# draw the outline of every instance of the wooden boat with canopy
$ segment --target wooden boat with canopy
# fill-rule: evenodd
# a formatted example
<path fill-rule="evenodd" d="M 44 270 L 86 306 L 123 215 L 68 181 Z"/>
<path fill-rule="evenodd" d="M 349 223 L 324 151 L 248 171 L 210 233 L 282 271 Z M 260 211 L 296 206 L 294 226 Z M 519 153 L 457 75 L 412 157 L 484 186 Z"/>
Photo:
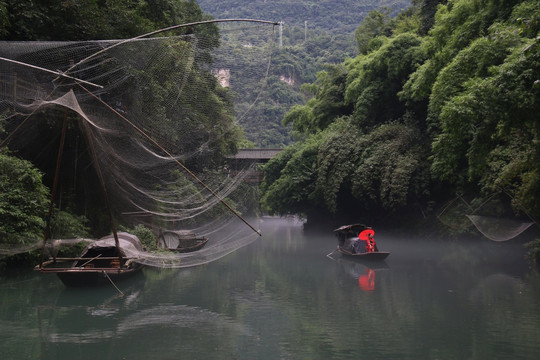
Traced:
<path fill-rule="evenodd" d="M 119 247 L 116 243 L 114 235 L 109 235 L 89 244 L 82 252 L 79 257 L 73 258 L 56 258 L 42 263 L 39 269 L 41 273 L 56 274 L 65 285 L 69 287 L 95 286 L 117 281 L 132 276 L 141 270 L 143 266 L 136 261 L 144 249 L 137 236 L 123 232 L 117 234 Z"/>
<path fill-rule="evenodd" d="M 95 286 L 109 282 L 114 284 L 114 280 L 118 280 L 128 277 L 141 270 L 144 265 L 134 262 L 144 250 L 142 244 L 136 236 L 126 233 L 118 233 L 115 225 L 107 192 L 92 139 L 88 137 L 89 145 L 104 198 L 107 211 L 109 216 L 112 235 L 103 238 L 88 245 L 78 258 L 55 258 L 45 261 L 45 251 L 51 232 L 50 222 L 52 214 L 60 170 L 60 166 L 65 140 L 67 124 L 67 117 L 65 117 L 63 123 L 59 149 L 57 157 L 55 173 L 45 228 L 40 264 L 34 268 L 42 273 L 55 273 L 66 286 Z"/>
<path fill-rule="evenodd" d="M 386 259 L 390 254 L 389 252 L 379 251 L 373 239 L 374 230 L 367 226 L 362 224 L 353 224 L 351 225 L 344 225 L 334 230 L 335 233 L 338 239 L 338 245 L 336 250 L 343 255 L 352 258 L 365 260 L 378 261 Z"/>

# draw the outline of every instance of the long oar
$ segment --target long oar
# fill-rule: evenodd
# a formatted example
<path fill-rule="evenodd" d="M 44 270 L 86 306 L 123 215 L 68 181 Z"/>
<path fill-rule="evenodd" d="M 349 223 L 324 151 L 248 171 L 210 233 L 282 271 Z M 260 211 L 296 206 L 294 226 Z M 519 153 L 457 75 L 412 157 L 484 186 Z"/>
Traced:
<path fill-rule="evenodd" d="M 335 249 L 330 253 L 326 255 L 328 257 L 332 259 L 332 260 L 336 260 L 330 255 L 334 255 L 333 254 L 336 250 L 337 252 L 337 248 Z"/>

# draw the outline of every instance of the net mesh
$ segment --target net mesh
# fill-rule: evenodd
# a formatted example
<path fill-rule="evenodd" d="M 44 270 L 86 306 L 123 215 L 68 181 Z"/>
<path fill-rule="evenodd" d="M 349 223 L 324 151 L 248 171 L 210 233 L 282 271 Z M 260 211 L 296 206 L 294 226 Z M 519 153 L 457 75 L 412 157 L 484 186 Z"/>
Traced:
<path fill-rule="evenodd" d="M 471 224 L 464 215 L 471 212 L 473 209 L 467 201 L 459 194 L 455 198 L 448 202 L 437 216 L 437 219 L 442 223 L 452 229 L 458 231 L 463 231 L 463 230 L 471 227 Z"/>
<path fill-rule="evenodd" d="M 467 217 L 480 232 L 486 237 L 491 240 L 500 242 L 509 240 L 515 238 L 529 228 L 534 222 L 522 222 L 517 220 L 474 215 L 467 215 Z"/>
<path fill-rule="evenodd" d="M 69 42 L 0 42 L 0 114 L 6 134 L 3 139 L 12 151 L 45 163 L 51 159 L 55 160 L 59 125 L 64 117 L 69 119 L 69 127 L 66 144 L 75 154 L 68 160 L 77 174 L 65 175 L 79 184 L 96 181 L 97 177 L 89 174 L 96 169 L 101 173 L 112 209 L 124 224 L 144 224 L 155 231 L 187 229 L 210 239 L 207 246 L 195 254 L 144 254 L 140 261 L 148 265 L 167 267 L 181 267 L 200 264 L 217 259 L 256 239 L 258 235 L 237 216 L 254 210 L 257 202 L 257 191 L 244 180 L 254 169 L 253 164 L 231 171 L 223 160 L 235 151 L 232 139 L 237 139 L 241 130 L 237 120 L 249 116 L 249 110 L 260 97 L 267 78 L 276 36 L 272 25 L 249 21 L 217 22 L 194 25 L 180 35 L 167 32 L 167 36 L 141 37 L 128 40 Z M 10 254 L 38 247 L 43 240 L 26 238 L 1 247 L 0 254 Z M 258 66 L 249 65 L 256 58 Z"/>
<path fill-rule="evenodd" d="M 517 237 L 525 231 L 535 223 L 535 221 L 525 220 L 515 214 L 511 214 L 512 207 L 510 201 L 512 198 L 506 192 L 503 191 L 492 194 L 483 199 L 474 199 L 470 203 L 460 194 L 446 205 L 438 216 L 438 220 L 454 230 L 463 232 L 469 229 L 474 228 L 487 238 L 493 241 L 501 242 L 510 240 Z M 473 206 L 474 203 L 480 203 L 479 205 Z"/>

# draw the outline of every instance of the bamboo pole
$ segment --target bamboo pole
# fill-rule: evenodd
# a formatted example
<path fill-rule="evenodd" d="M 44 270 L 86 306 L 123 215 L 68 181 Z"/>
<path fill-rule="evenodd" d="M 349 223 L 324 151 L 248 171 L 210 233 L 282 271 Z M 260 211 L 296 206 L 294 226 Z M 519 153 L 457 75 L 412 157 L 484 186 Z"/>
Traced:
<path fill-rule="evenodd" d="M 67 113 L 65 113 L 62 128 L 59 150 L 58 150 L 56 166 L 55 173 L 51 195 L 50 199 L 48 212 L 46 216 L 46 224 L 44 232 L 43 245 L 41 250 L 40 261 L 40 270 L 43 266 L 44 254 L 45 250 L 46 242 L 50 234 L 50 224 L 57 187 L 60 168 L 60 164 L 62 156 L 65 141 L 65 137 L 67 130 Z"/>
<path fill-rule="evenodd" d="M 184 24 L 175 25 L 157 30 L 128 39 L 125 39 L 108 47 L 93 54 L 81 60 L 69 68 L 64 72 L 60 75 L 67 76 L 64 74 L 70 73 L 74 68 L 98 55 L 123 44 L 129 42 L 152 36 L 160 33 L 173 30 L 184 27 L 194 26 L 214 23 L 229 22 L 254 22 L 259 23 L 270 24 L 276 26 L 283 23 L 277 22 L 269 21 L 253 19 L 215 19 L 213 20 L 209 20 L 190 23 Z M 59 80 L 57 78 L 52 81 Z"/>
<path fill-rule="evenodd" d="M 65 74 L 68 72 L 54 71 L 44 68 L 15 60 L 2 57 L 0 57 L 0 61 L 3 61 L 13 63 L 22 66 L 31 68 L 35 70 L 38 70 L 56 75 L 65 78 L 73 80 L 77 82 L 85 83 L 86 84 L 100 88 L 103 88 L 103 86 L 77 78 L 67 75 Z"/>
<path fill-rule="evenodd" d="M 98 255 L 92 258 L 81 265 L 79 266 L 82 267 L 83 267 L 92 261 L 96 259 L 101 257 L 102 254 L 98 254 Z"/>
<path fill-rule="evenodd" d="M 229 210 L 240 219 L 247 225 L 255 232 L 260 236 L 262 236 L 261 232 L 255 228 L 250 224 L 235 210 L 223 199 L 217 194 L 200 179 L 184 165 L 178 160 L 168 151 L 164 148 L 156 141 L 149 136 L 141 129 L 97 96 L 87 89 L 82 85 L 82 84 L 78 84 L 83 90 L 100 102 L 124 121 L 128 124 L 134 129 L 141 135 L 152 143 L 185 171 L 189 175 L 194 179 L 204 188 L 208 191 L 215 197 Z"/>

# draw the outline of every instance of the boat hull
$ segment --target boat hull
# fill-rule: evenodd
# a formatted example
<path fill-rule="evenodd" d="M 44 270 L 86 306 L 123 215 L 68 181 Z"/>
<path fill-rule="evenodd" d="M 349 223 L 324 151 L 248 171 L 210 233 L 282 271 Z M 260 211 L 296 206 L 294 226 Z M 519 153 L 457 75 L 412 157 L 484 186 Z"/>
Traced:
<path fill-rule="evenodd" d="M 177 230 L 173 231 L 169 230 L 170 231 L 161 231 L 159 235 L 159 239 L 158 246 L 161 246 L 167 250 L 179 253 L 186 253 L 193 252 L 199 250 L 205 246 L 208 241 L 208 237 L 200 236 L 196 235 L 193 231 L 189 230 Z"/>
<path fill-rule="evenodd" d="M 113 235 L 105 236 L 99 240 L 92 242 L 84 249 L 79 257 L 73 258 L 55 258 L 41 263 L 36 269 L 45 274 L 56 274 L 65 285 L 69 287 L 77 287 L 96 286 L 113 283 L 132 276 L 140 271 L 145 266 L 137 262 L 145 251 L 139 239 L 134 235 L 120 231 L 116 240 Z"/>
<path fill-rule="evenodd" d="M 377 251 L 373 252 L 359 253 L 353 253 L 342 248 L 338 246 L 337 250 L 343 255 L 347 257 L 356 259 L 360 260 L 379 261 L 385 260 L 390 254 L 390 252 Z"/>
<path fill-rule="evenodd" d="M 186 253 L 193 252 L 199 250 L 205 246 L 208 241 L 207 237 L 202 239 L 197 239 L 191 244 L 187 246 L 180 246 L 176 248 L 168 248 L 169 251 L 172 251 L 180 253 Z"/>
<path fill-rule="evenodd" d="M 136 274 L 142 270 L 142 266 L 136 266 L 127 269 L 109 268 L 95 269 L 73 268 L 64 269 L 55 273 L 58 274 L 57 275 L 65 286 L 70 287 L 80 287 L 99 286 L 116 282 L 130 277 Z"/>

